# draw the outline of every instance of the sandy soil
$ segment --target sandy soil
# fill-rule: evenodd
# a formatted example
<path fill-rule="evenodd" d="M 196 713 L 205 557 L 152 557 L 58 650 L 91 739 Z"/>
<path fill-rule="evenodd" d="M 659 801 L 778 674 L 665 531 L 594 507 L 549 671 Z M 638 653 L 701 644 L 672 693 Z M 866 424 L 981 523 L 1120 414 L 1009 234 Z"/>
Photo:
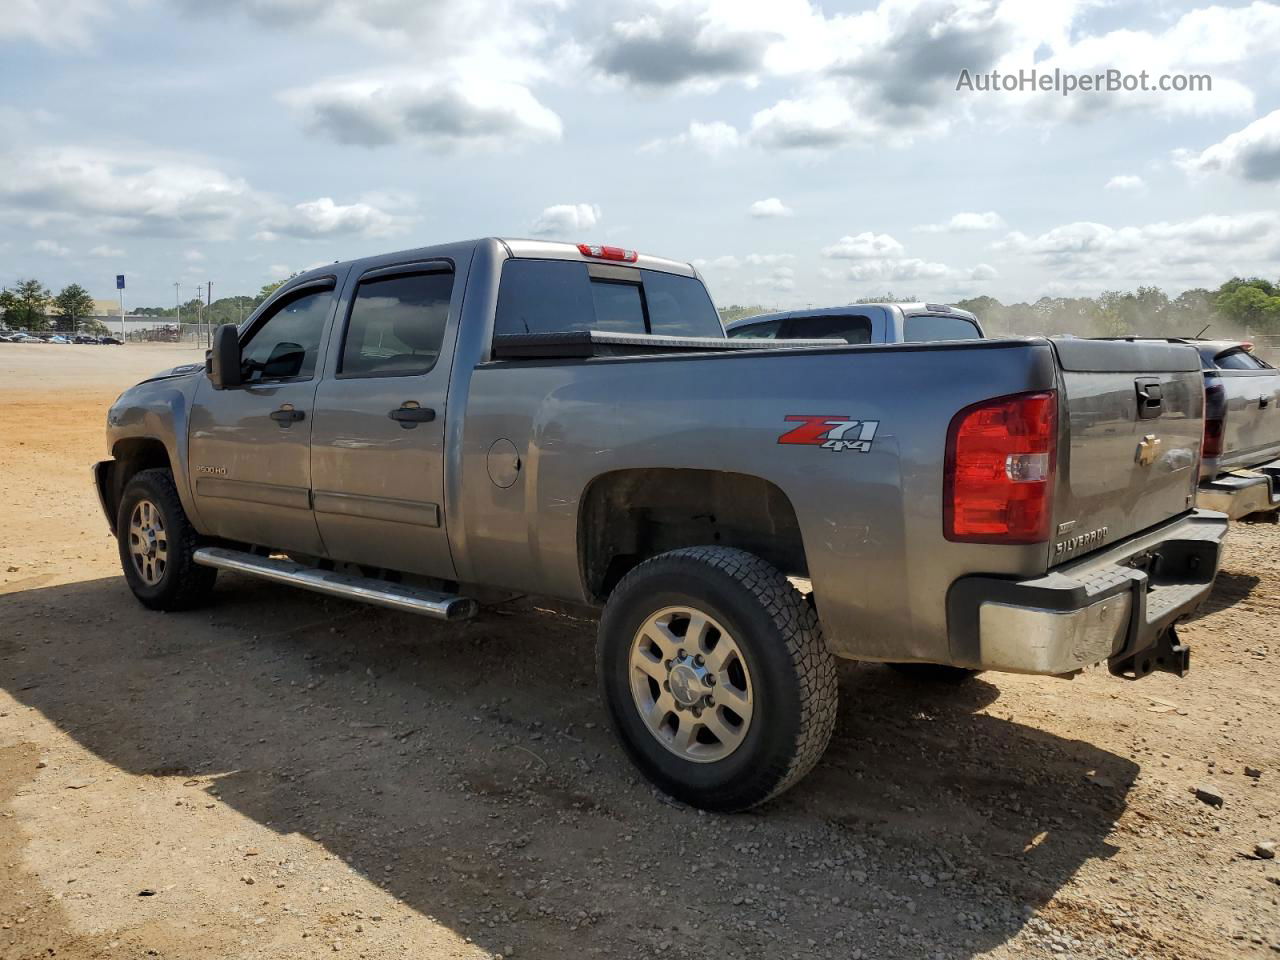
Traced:
<path fill-rule="evenodd" d="M 719 818 L 671 805 L 636 777 L 605 729 L 593 679 L 593 625 L 524 606 L 494 606 L 470 623 L 446 626 L 224 575 L 213 607 L 181 616 L 146 612 L 128 595 L 88 478 L 88 465 L 103 454 L 104 411 L 119 390 L 142 375 L 200 356 L 189 348 L 0 345 L 0 958 L 229 958 L 562 956 L 827 958 L 1262 957 L 1280 949 L 1280 863 L 1252 857 L 1257 842 L 1280 839 L 1277 644 L 1280 527 L 1237 525 L 1211 607 L 1183 631 L 1193 648 L 1193 674 L 1127 683 L 1096 672 L 1072 681 L 987 675 L 956 688 L 915 684 L 879 666 L 845 666 L 839 729 L 825 760 L 800 787 L 753 814 Z M 1201 783 L 1222 791 L 1220 810 L 1192 796 Z"/>

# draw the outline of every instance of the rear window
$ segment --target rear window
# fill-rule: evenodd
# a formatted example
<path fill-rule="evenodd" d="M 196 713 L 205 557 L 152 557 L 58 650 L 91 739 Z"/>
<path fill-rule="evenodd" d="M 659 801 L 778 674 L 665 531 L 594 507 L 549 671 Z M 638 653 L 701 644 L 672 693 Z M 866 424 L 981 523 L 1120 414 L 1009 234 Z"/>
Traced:
<path fill-rule="evenodd" d="M 1219 369 L 1234 370 L 1252 370 L 1265 369 L 1266 365 L 1249 353 L 1241 349 L 1221 355 L 1215 358 L 1216 365 Z"/>
<path fill-rule="evenodd" d="M 723 328 L 704 286 L 695 278 L 647 270 L 635 270 L 639 282 L 591 277 L 587 263 L 551 260 L 510 259 L 503 266 L 495 322 L 495 335 L 593 330 L 673 336 L 724 337 Z"/>
<path fill-rule="evenodd" d="M 980 335 L 977 325 L 968 319 L 957 316 L 933 315 L 914 315 L 905 317 L 904 332 L 904 340 L 910 342 L 979 339 Z"/>
<path fill-rule="evenodd" d="M 786 339 L 840 339 L 851 344 L 865 344 L 871 342 L 872 324 L 868 317 L 860 315 L 841 316 L 831 315 L 813 316 L 792 318 L 784 323 L 781 336 Z"/>

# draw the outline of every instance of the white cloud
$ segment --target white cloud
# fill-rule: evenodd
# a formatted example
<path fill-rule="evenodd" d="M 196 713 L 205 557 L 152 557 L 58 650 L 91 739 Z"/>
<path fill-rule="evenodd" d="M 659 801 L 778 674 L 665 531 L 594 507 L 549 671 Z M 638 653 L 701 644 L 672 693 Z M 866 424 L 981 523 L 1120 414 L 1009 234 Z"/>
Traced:
<path fill-rule="evenodd" d="M 202 252 L 194 249 L 189 249 L 184 252 L 183 256 L 184 260 L 190 263 L 196 263 L 204 261 L 206 258 Z"/>
<path fill-rule="evenodd" d="M 301 113 L 310 132 L 342 144 L 372 147 L 409 143 L 434 152 L 447 152 L 463 147 L 507 150 L 520 144 L 559 141 L 564 127 L 559 116 L 536 99 L 527 86 L 478 73 L 462 76 L 445 76 L 399 71 L 389 75 L 328 81 L 284 93 L 283 100 Z"/>
<path fill-rule="evenodd" d="M 321 197 L 315 200 L 300 203 L 288 208 L 281 208 L 263 220 L 259 238 L 272 241 L 282 236 L 309 239 L 348 235 L 371 237 L 385 236 L 397 232 L 407 223 L 407 218 L 392 214 L 368 203 L 360 202 L 344 205 L 335 203 L 331 197 Z"/>
<path fill-rule="evenodd" d="M 71 147 L 58 147 L 0 154 L 0 216 L 38 226 L 57 224 L 89 233 L 142 234 L 170 236 L 204 234 L 234 221 L 256 201 L 247 184 L 209 166 L 206 161 L 160 152 L 120 152 Z"/>
<path fill-rule="evenodd" d="M 953 233 L 989 231 L 1004 228 L 1005 222 L 994 210 L 981 213 L 969 212 L 961 212 L 953 215 L 947 222 L 922 225 L 915 228 L 917 232 L 934 233 Z"/>
<path fill-rule="evenodd" d="M 880 258 L 898 258 L 905 252 L 902 244 L 888 234 L 876 234 L 869 231 L 855 235 L 846 235 L 835 243 L 822 249 L 822 255 L 829 258 L 862 260 Z"/>
<path fill-rule="evenodd" d="M 1280 240 L 1280 212 L 1264 212 L 1229 215 L 1206 215 L 1183 221 L 1165 221 L 1118 227 L 1086 220 L 1063 224 L 1035 236 L 1014 232 L 995 245 L 995 249 L 1052 269 L 1057 279 L 1098 285 L 1113 284 L 1129 287 L 1137 283 L 1175 284 L 1185 282 L 1199 283 L 1205 278 L 1265 273 L 1274 264 L 1274 253 Z"/>
<path fill-rule="evenodd" d="M 777 197 L 772 197 L 756 201 L 751 204 L 749 210 L 750 215 L 755 218 L 772 218 L 789 217 L 793 215 L 795 211 L 788 207 Z"/>
<path fill-rule="evenodd" d="M 122 249 L 106 245 L 99 245 L 89 249 L 89 255 L 96 258 L 109 259 L 124 257 L 127 253 Z"/>
<path fill-rule="evenodd" d="M 881 281 L 934 280 L 951 276 L 953 272 L 951 268 L 941 263 L 930 262 L 915 258 L 903 258 L 899 259 L 870 259 L 859 262 L 849 268 L 846 275 L 848 279 L 862 282 L 869 281 Z"/>
<path fill-rule="evenodd" d="M 7 0 L 0 21 L 0 39 L 31 40 L 53 50 L 69 47 L 82 48 L 89 46 L 93 36 L 94 27 L 108 15 L 108 4 L 100 0 Z"/>
<path fill-rule="evenodd" d="M 55 241 L 44 239 L 36 241 L 33 245 L 33 249 L 37 252 L 49 256 L 61 258 L 67 257 L 71 253 L 70 249 Z"/>
<path fill-rule="evenodd" d="M 581 203 L 553 205 L 545 208 L 532 225 L 531 230 L 534 235 L 566 238 L 571 234 L 591 230 L 596 227 L 602 217 L 600 208 L 592 204 Z"/>
<path fill-rule="evenodd" d="M 688 145 L 709 156 L 715 157 L 738 148 L 742 142 L 741 135 L 735 127 L 722 121 L 714 121 L 707 123 L 692 120 L 688 129 L 684 132 L 668 138 L 660 138 L 649 142 L 640 149 L 647 151 L 657 151 L 667 148 Z"/>
<path fill-rule="evenodd" d="M 1175 161 L 1189 173 L 1225 172 L 1242 179 L 1255 182 L 1266 182 L 1280 180 L 1280 110 L 1276 110 L 1257 120 L 1197 154 L 1190 151 L 1177 151 Z"/>
<path fill-rule="evenodd" d="M 1105 185 L 1105 190 L 1121 192 L 1144 192 L 1146 188 L 1146 183 L 1142 177 L 1135 175 L 1117 175 L 1110 178 Z"/>
<path fill-rule="evenodd" d="M 794 254 L 753 254 L 746 255 L 745 260 L 746 264 L 754 266 L 774 266 L 783 264 L 794 261 L 796 258 Z"/>

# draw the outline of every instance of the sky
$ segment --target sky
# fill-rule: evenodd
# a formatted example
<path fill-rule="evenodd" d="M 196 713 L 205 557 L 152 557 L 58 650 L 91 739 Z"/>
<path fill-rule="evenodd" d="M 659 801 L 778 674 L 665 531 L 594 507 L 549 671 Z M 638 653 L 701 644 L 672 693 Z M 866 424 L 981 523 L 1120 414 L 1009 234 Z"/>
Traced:
<path fill-rule="evenodd" d="M 53 289 L 78 281 L 101 299 L 115 299 L 115 274 L 127 274 L 126 307 L 168 305 L 211 280 L 215 297 L 245 293 L 319 263 L 477 236 L 525 236 L 612 243 L 697 264 L 718 304 L 829 305 L 889 294 L 948 301 L 984 294 L 1006 301 L 1159 285 L 1172 294 L 1239 275 L 1280 276 L 1280 3 L 1053 0 L 884 0 L 878 3 L 718 0 L 0 0 L 0 284 L 34 275 Z M 977 78 L 1035 70 L 1041 77 L 1119 74 L 1210 78 L 1208 90 L 1088 91 L 982 89 Z"/>

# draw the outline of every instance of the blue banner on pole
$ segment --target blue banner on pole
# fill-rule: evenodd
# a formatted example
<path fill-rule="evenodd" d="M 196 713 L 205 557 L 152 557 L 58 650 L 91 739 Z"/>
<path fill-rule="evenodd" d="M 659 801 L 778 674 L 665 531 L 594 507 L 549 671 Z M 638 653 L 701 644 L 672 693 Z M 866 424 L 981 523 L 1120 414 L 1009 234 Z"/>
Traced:
<path fill-rule="evenodd" d="M 116 275 L 116 287 L 119 291 L 125 289 L 125 275 Z"/>

